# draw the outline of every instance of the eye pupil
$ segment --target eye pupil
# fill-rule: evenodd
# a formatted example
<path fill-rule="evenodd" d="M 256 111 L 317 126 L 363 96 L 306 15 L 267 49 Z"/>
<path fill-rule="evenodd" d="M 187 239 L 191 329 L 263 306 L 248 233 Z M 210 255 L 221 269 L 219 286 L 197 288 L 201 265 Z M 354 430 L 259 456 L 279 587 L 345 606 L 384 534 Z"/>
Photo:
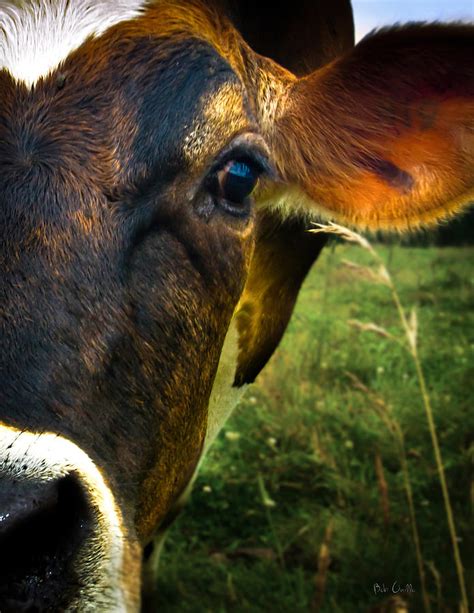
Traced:
<path fill-rule="evenodd" d="M 225 199 L 233 203 L 242 203 L 250 194 L 253 190 L 257 182 L 259 174 L 258 170 L 247 163 L 240 161 L 232 161 L 222 171 L 221 187 L 222 195 Z"/>

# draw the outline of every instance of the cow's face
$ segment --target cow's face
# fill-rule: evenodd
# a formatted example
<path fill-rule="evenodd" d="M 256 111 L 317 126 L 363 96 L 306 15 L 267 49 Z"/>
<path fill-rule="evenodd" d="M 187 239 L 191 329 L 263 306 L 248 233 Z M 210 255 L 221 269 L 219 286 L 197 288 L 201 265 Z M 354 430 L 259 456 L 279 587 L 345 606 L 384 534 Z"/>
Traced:
<path fill-rule="evenodd" d="M 228 64 L 207 42 L 173 37 L 165 41 L 121 27 L 82 47 L 56 72 L 30 89 L 6 72 L 1 73 L 0 128 L 0 204 L 2 219 L 2 315 L 1 456 L 4 509 L 13 516 L 4 520 L 5 543 L 2 547 L 2 582 L 0 598 L 34 600 L 37 587 L 30 585 L 33 576 L 48 582 L 44 598 L 50 598 L 69 572 L 61 597 L 69 604 L 79 583 L 86 596 L 90 579 L 79 570 L 106 554 L 120 573 L 124 553 L 137 566 L 142 548 L 190 479 L 200 458 L 206 434 L 208 404 L 223 342 L 247 276 L 254 239 L 254 216 L 250 196 L 259 176 L 269 168 L 268 154 L 242 84 Z M 34 535 L 46 531 L 61 543 L 45 544 Z M 56 517 L 59 513 L 72 515 L 57 533 Z M 110 568 L 103 577 L 110 583 Z"/>
<path fill-rule="evenodd" d="M 226 23 L 191 5 L 161 3 L 129 22 L 119 23 L 73 50 L 59 67 L 34 83 L 8 60 L 8 44 L 0 79 L 0 176 L 2 336 L 0 403 L 0 608 L 8 610 L 52 609 L 114 610 L 137 606 L 142 551 L 188 485 L 209 435 L 209 405 L 223 344 L 236 351 L 240 331 L 240 371 L 236 371 L 238 355 L 223 358 L 228 385 L 251 378 L 258 335 L 254 314 L 265 302 L 268 277 L 292 274 L 284 265 L 272 272 L 270 262 L 282 256 L 268 248 L 263 254 L 257 250 L 268 238 L 251 195 L 260 177 L 259 201 L 320 202 L 337 216 L 369 225 L 400 227 L 435 218 L 459 204 L 473 184 L 467 161 L 472 161 L 472 144 L 459 111 L 473 83 L 458 91 L 460 101 L 451 102 L 449 83 L 429 116 L 416 117 L 406 126 L 398 101 L 368 109 L 394 124 L 387 127 L 391 140 L 403 141 L 392 157 L 379 128 L 355 126 L 338 125 L 331 100 L 307 102 L 308 88 L 318 91 L 311 79 L 301 81 L 248 50 Z M 428 143 L 450 159 L 451 172 L 438 173 L 434 196 L 421 179 L 440 164 L 435 152 L 428 156 L 417 138 L 428 132 Z M 361 213 L 347 206 L 341 177 L 356 195 L 368 180 Z M 370 207 L 383 196 L 390 206 L 375 213 Z M 327 72 L 312 78 L 328 89 Z M 411 217 L 405 205 L 414 201 L 417 214 Z M 268 327 L 269 312 L 255 318 Z M 0 14 L 0 18 L 22 20 L 22 15 Z M 451 76 L 458 83 L 461 70 Z"/>

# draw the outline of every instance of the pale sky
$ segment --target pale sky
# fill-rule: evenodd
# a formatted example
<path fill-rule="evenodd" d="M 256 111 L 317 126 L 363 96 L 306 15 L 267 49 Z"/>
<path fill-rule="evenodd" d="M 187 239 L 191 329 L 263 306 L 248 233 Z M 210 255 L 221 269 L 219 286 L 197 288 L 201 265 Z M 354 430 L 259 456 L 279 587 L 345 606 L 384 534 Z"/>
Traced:
<path fill-rule="evenodd" d="M 356 40 L 358 40 L 373 28 L 398 22 L 403 23 L 409 21 L 431 21 L 474 20 L 474 0 L 352 0 L 356 27 Z"/>

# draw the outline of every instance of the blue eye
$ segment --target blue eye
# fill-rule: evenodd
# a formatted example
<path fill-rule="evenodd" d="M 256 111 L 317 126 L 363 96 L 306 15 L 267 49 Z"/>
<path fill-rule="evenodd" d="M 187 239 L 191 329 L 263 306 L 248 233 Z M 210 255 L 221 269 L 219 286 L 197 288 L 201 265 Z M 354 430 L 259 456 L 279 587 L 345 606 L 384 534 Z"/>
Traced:
<path fill-rule="evenodd" d="M 218 172 L 218 181 L 220 189 L 220 193 L 221 197 L 233 204 L 242 204 L 254 189 L 258 180 L 261 171 L 255 166 L 244 161 L 234 161 L 229 162 L 222 170 Z"/>

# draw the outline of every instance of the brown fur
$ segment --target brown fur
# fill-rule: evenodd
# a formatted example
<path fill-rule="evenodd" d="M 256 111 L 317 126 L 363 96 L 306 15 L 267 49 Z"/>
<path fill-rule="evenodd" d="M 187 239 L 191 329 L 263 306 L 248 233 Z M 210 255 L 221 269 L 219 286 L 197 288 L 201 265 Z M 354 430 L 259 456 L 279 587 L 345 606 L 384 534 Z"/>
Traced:
<path fill-rule="evenodd" d="M 236 385 L 253 382 L 275 350 L 289 322 L 300 287 L 309 269 L 318 256 L 326 241 L 323 235 L 314 235 L 309 233 L 305 222 L 297 218 L 285 220 L 280 219 L 278 215 L 262 211 L 257 221 L 257 230 L 256 245 L 245 287 L 237 308 L 237 322 L 239 333 L 240 353 L 236 376 Z"/>
<path fill-rule="evenodd" d="M 315 203 L 315 208 L 329 216 L 360 227 L 400 230 L 421 225 L 428 225 L 455 213 L 474 198 L 474 70 L 471 55 L 474 44 L 474 29 L 469 26 L 410 26 L 381 32 L 364 40 L 351 52 L 311 75 L 290 84 L 270 136 L 280 171 L 287 182 L 299 184 Z"/>
<path fill-rule="evenodd" d="M 300 186 L 313 202 L 317 211 L 352 225 L 377 229 L 401 230 L 434 223 L 456 213 L 474 197 L 474 72 L 470 56 L 474 41 L 473 28 L 469 26 L 412 26 L 381 31 L 365 39 L 351 52 L 307 76 L 299 79 L 272 60 L 258 55 L 246 44 L 231 24 L 209 5 L 203 10 L 199 2 L 191 2 L 186 8 L 186 27 L 183 26 L 181 9 L 179 1 L 156 10 L 156 19 L 164 33 L 180 34 L 184 31 L 206 39 L 225 57 L 246 85 L 252 107 L 259 124 L 270 144 L 283 180 Z M 175 11 L 181 14 L 181 23 L 176 16 Z"/>
<path fill-rule="evenodd" d="M 143 16 L 88 40 L 64 61 L 57 71 L 29 88 L 0 71 L 0 158 L 5 239 L 2 243 L 4 300 L 1 308 L 6 339 L 1 349 L 7 375 L 2 385 L 2 421 L 20 428 L 46 429 L 78 442 L 107 476 L 123 515 L 130 548 L 125 555 L 136 577 L 137 549 L 144 546 L 174 507 L 197 467 L 206 431 L 207 408 L 224 337 L 237 307 L 240 350 L 237 385 L 254 379 L 282 338 L 302 282 L 322 246 L 323 239 L 307 235 L 297 207 L 327 211 L 332 216 L 362 226 L 402 229 L 430 222 L 456 211 L 473 194 L 473 73 L 471 68 L 472 27 L 413 27 L 379 33 L 349 52 L 352 24 L 345 19 L 351 10 L 346 4 L 340 37 L 315 23 L 314 37 L 306 33 L 295 47 L 290 40 L 281 41 L 287 55 L 282 67 L 273 60 L 282 52 L 267 39 L 260 50 L 271 57 L 258 56 L 241 37 L 234 1 L 172 0 L 149 4 Z M 257 192 L 257 213 L 233 217 L 206 197 L 205 181 L 222 153 L 238 135 L 266 141 L 278 176 L 269 176 L 264 190 Z M 290 208 L 281 219 L 273 210 L 263 210 L 291 192 Z M 302 48 L 308 51 L 308 67 L 316 72 L 297 78 L 289 69 L 304 73 L 305 68 L 297 63 Z M 330 3 L 323 3 L 322 14 L 333 15 Z M 325 31 L 318 49 L 317 25 Z M 183 89 L 193 84 L 181 108 Z M 344 50 L 343 57 L 321 66 Z"/>

